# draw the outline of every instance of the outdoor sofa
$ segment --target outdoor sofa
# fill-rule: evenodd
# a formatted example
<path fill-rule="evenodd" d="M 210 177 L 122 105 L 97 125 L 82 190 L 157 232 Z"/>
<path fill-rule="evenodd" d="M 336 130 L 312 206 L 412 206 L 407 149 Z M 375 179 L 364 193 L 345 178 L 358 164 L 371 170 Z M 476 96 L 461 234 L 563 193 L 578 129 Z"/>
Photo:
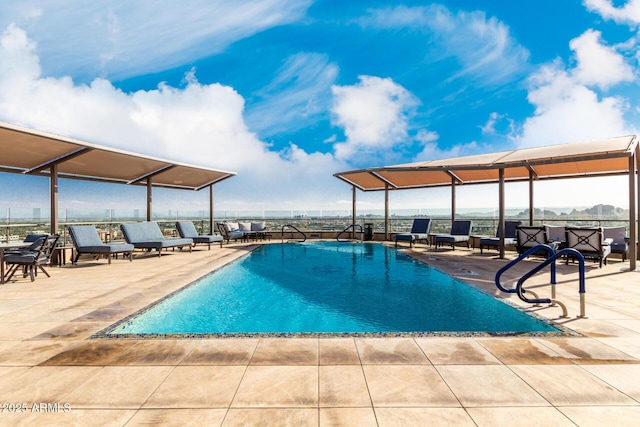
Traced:
<path fill-rule="evenodd" d="M 156 222 L 139 222 L 137 223 L 126 223 L 121 225 L 122 232 L 127 243 L 132 244 L 135 248 L 142 249 L 149 251 L 154 249 L 158 251 L 158 256 L 161 256 L 163 248 L 173 248 L 177 247 L 181 249 L 188 246 L 190 253 L 193 245 L 193 239 L 189 238 L 165 238 Z"/>
<path fill-rule="evenodd" d="M 219 242 L 221 248 L 223 243 L 224 238 L 219 235 L 199 235 L 192 221 L 177 221 L 176 224 L 176 228 L 181 238 L 192 238 L 194 246 L 200 243 L 209 245 L 208 246 L 209 251 L 212 243 Z"/>
<path fill-rule="evenodd" d="M 270 234 L 266 230 L 266 224 L 263 222 L 233 222 L 225 221 L 227 222 L 217 223 L 218 230 L 223 237 L 228 243 L 232 240 L 238 241 L 236 240 L 246 241 L 250 239 L 257 240 L 268 238 L 270 238 Z"/>
<path fill-rule="evenodd" d="M 71 260 L 74 265 L 82 254 L 101 255 L 105 255 L 108 260 L 108 264 L 111 264 L 112 255 L 121 254 L 128 255 L 129 261 L 132 261 L 132 254 L 134 249 L 134 245 L 126 243 L 113 243 L 107 244 L 102 242 L 95 226 L 91 225 L 77 225 L 73 226 L 69 226 L 69 233 L 75 248 L 75 257 Z"/>

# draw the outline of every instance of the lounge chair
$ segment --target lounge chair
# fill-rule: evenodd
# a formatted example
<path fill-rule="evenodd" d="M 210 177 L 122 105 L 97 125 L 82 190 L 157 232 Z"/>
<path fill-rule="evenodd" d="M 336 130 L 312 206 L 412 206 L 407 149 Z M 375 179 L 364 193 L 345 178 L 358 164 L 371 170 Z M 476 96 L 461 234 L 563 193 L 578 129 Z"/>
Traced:
<path fill-rule="evenodd" d="M 548 236 L 548 228 L 545 226 L 521 226 L 516 227 L 517 232 L 516 237 L 516 249 L 519 254 L 522 254 L 528 250 L 538 245 L 542 244 L 550 246 L 552 249 L 556 250 L 558 246 L 557 243 L 550 242 Z M 547 258 L 550 254 L 546 251 L 541 250 L 531 255 L 538 255 Z"/>
<path fill-rule="evenodd" d="M 176 228 L 181 238 L 192 238 L 194 246 L 200 243 L 209 245 L 207 246 L 210 251 L 211 244 L 215 242 L 219 242 L 221 248 L 223 243 L 223 237 L 218 235 L 199 235 L 192 221 L 177 221 L 176 224 Z"/>
<path fill-rule="evenodd" d="M 177 247 L 181 249 L 188 246 L 190 253 L 192 248 L 193 242 L 192 238 L 165 238 L 156 222 L 139 222 L 137 223 L 129 223 L 121 224 L 121 229 L 127 243 L 132 244 L 135 248 L 144 249 L 148 251 L 154 249 L 158 251 L 158 256 L 161 256 L 163 248 L 173 248 Z"/>
<path fill-rule="evenodd" d="M 599 267 L 606 263 L 606 258 L 611 252 L 611 244 L 613 240 L 610 238 L 604 239 L 603 227 L 565 227 L 566 237 L 566 247 L 574 249 L 578 251 L 586 258 L 590 258 L 599 261 Z M 569 260 L 567 256 L 567 265 Z"/>
<path fill-rule="evenodd" d="M 47 277 L 51 277 L 43 267 L 50 263 L 52 254 L 56 246 L 59 236 L 58 234 L 49 235 L 40 238 L 32 245 L 34 250 L 30 252 L 26 252 L 21 254 L 11 254 L 4 257 L 4 261 L 9 267 L 6 274 L 5 282 L 12 278 L 18 268 L 23 267 L 23 277 L 29 275 L 32 282 L 34 281 L 39 268 Z"/>
<path fill-rule="evenodd" d="M 457 243 L 466 243 L 468 249 L 470 246 L 470 237 L 472 226 L 472 221 L 468 220 L 455 220 L 452 224 L 451 229 L 449 234 L 440 234 L 435 236 L 435 244 L 436 250 L 443 245 L 448 245 L 452 247 L 454 251 Z"/>
<path fill-rule="evenodd" d="M 613 240 L 610 245 L 612 253 L 616 253 L 621 255 L 623 261 L 625 261 L 628 253 L 629 244 L 628 243 L 629 238 L 626 235 L 626 227 L 604 227 L 603 230 L 604 238 Z"/>
<path fill-rule="evenodd" d="M 431 218 L 416 218 L 413 222 L 411 230 L 409 233 L 400 233 L 395 236 L 395 247 L 399 246 L 398 245 L 398 241 L 408 241 L 411 248 L 414 243 L 421 240 L 424 241 L 428 241 L 429 237 L 429 232 L 431 224 Z"/>
<path fill-rule="evenodd" d="M 240 239 L 241 240 L 245 240 L 245 234 L 241 231 L 239 229 L 238 223 L 233 223 L 226 222 L 222 223 L 217 223 L 218 229 L 224 240 L 226 240 L 228 244 L 232 239 L 236 241 Z"/>
<path fill-rule="evenodd" d="M 132 261 L 132 254 L 134 250 L 134 245 L 122 243 L 118 244 L 113 243 L 107 244 L 103 243 L 95 226 L 91 225 L 76 225 L 74 226 L 69 226 L 69 234 L 75 247 L 75 256 L 72 260 L 72 264 L 76 264 L 80 256 L 84 254 L 99 255 L 106 255 L 110 265 L 112 256 L 120 253 L 128 255 L 129 261 Z"/>
<path fill-rule="evenodd" d="M 521 225 L 521 221 L 505 221 L 504 226 L 505 231 L 505 235 L 504 242 L 505 246 L 509 245 L 514 246 L 517 242 L 517 227 Z M 479 242 L 480 250 L 482 254 L 484 248 L 491 249 L 499 249 L 500 242 L 500 238 L 499 227 L 496 233 L 496 237 L 491 237 L 481 238 Z"/>

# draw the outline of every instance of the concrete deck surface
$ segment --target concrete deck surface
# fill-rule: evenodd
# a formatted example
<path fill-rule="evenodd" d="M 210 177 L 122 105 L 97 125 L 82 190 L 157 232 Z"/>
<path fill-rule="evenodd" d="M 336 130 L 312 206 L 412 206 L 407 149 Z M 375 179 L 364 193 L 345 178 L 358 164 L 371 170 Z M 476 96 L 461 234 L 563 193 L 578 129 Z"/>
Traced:
<path fill-rule="evenodd" d="M 101 425 L 184 425 L 232 426 L 249 425 L 338 426 L 478 425 L 631 426 L 640 425 L 640 275 L 628 271 L 629 263 L 613 258 L 601 269 L 587 262 L 586 318 L 579 318 L 577 265 L 558 265 L 558 299 L 567 305 L 569 318 L 560 318 L 560 308 L 543 306 L 529 309 L 574 331 L 580 336 L 544 337 L 458 337 L 240 338 L 125 340 L 88 339 L 95 333 L 210 271 L 247 253 L 252 244 L 231 244 L 209 250 L 196 248 L 193 253 L 169 252 L 161 257 L 137 255 L 133 262 L 120 259 L 110 265 L 83 256 L 77 266 L 49 267 L 50 279 L 40 274 L 34 283 L 20 277 L 0 287 L 0 426 Z M 436 251 L 420 244 L 407 253 L 488 292 L 499 294 L 493 283 L 496 270 L 506 263 L 493 253 L 462 249 Z M 542 296 L 548 295 L 547 274 L 536 276 L 529 286 Z M 511 282 L 527 267 L 529 260 L 504 277 Z M 511 304 L 526 306 L 512 295 L 508 300 Z"/>

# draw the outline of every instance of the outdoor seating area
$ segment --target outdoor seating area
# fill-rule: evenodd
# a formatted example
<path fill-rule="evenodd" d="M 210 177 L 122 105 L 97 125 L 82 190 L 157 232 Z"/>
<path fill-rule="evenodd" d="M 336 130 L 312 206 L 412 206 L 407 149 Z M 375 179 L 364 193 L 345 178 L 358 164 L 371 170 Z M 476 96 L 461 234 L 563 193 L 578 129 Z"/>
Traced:
<path fill-rule="evenodd" d="M 223 238 L 228 244 L 231 240 L 238 241 L 245 241 L 252 240 L 254 241 L 270 239 L 272 235 L 266 230 L 266 226 L 265 222 L 231 222 L 227 221 L 217 223 L 218 230 Z"/>
<path fill-rule="evenodd" d="M 155 250 L 158 252 L 158 256 L 162 256 L 162 250 L 168 248 L 177 248 L 182 249 L 188 246 L 190 253 L 193 245 L 193 239 L 189 238 L 166 238 L 163 234 L 156 222 L 148 221 L 150 222 L 126 223 L 121 225 L 122 232 L 127 243 L 133 245 L 134 248 L 148 250 L 146 251 Z"/>
<path fill-rule="evenodd" d="M 621 261 L 627 260 L 629 245 L 629 239 L 626 235 L 626 227 L 602 227 L 543 225 L 530 226 L 522 224 L 521 220 L 507 220 L 504 225 L 505 233 L 504 244 L 506 249 L 514 250 L 519 255 L 540 244 L 546 245 L 555 252 L 568 247 L 577 250 L 587 259 L 592 259 L 600 265 L 606 264 L 610 254 L 616 254 Z M 400 241 L 408 242 L 411 249 L 416 243 L 422 242 L 429 246 L 435 245 L 435 249 L 439 250 L 443 245 L 448 245 L 454 248 L 457 243 L 467 244 L 467 249 L 479 249 L 482 255 L 486 249 L 499 250 L 500 240 L 500 234 L 497 228 L 495 236 L 475 235 L 471 246 L 468 234 L 472 226 L 472 221 L 453 221 L 451 230 L 455 234 L 430 233 L 432 220 L 423 218 L 416 218 L 413 222 L 411 233 L 396 233 L 393 239 L 397 248 Z M 541 250 L 529 255 L 547 258 L 551 254 L 548 250 Z M 568 257 L 567 262 L 572 258 Z"/>

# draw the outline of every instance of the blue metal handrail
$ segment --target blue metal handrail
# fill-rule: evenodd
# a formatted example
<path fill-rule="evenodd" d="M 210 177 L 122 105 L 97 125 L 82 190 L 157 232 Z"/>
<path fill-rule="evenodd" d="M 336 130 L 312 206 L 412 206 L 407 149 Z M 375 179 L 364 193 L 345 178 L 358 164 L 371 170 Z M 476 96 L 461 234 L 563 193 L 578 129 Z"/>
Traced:
<path fill-rule="evenodd" d="M 573 256 L 577 258 L 579 263 L 579 283 L 580 305 L 580 313 L 579 317 L 585 317 L 585 295 L 586 291 L 585 280 L 585 263 L 583 255 L 577 250 L 570 248 L 566 248 L 556 252 L 550 245 L 540 244 L 531 248 L 496 272 L 495 281 L 496 286 L 502 291 L 506 293 L 516 293 L 522 301 L 533 304 L 558 304 L 563 309 L 563 317 L 567 317 L 567 310 L 564 304 L 556 300 L 556 266 L 555 261 L 562 256 Z M 550 255 L 542 262 L 523 275 L 517 282 L 516 287 L 512 289 L 505 288 L 500 282 L 500 278 L 503 273 L 524 259 L 539 251 L 547 252 Z M 523 286 L 524 282 L 548 265 L 551 265 L 551 298 L 539 298 L 533 291 L 528 291 L 536 297 L 532 299 L 525 296 L 527 292 Z"/>
<path fill-rule="evenodd" d="M 340 240 L 340 236 L 344 233 L 348 231 L 350 229 L 355 227 L 359 227 L 360 229 L 361 236 L 363 237 L 364 233 L 364 229 L 361 225 L 356 223 L 357 224 L 352 224 L 348 226 L 343 230 L 336 235 L 336 240 L 339 242 L 347 242 L 351 241 L 349 239 L 345 240 Z"/>
<path fill-rule="evenodd" d="M 303 240 L 298 240 L 299 243 L 305 242 L 307 238 L 306 234 L 298 229 L 298 228 L 291 224 L 286 224 L 282 226 L 281 230 L 281 234 L 282 242 L 284 242 L 284 231 L 286 227 L 292 228 L 293 229 L 297 232 L 301 234 L 303 236 Z"/>
<path fill-rule="evenodd" d="M 555 287 L 552 287 L 552 298 L 542 298 L 530 299 L 525 296 L 525 291 L 522 286 L 524 282 L 543 268 L 550 264 L 555 265 L 555 260 L 563 256 L 572 255 L 578 259 L 579 267 L 579 283 L 580 305 L 580 313 L 579 317 L 585 317 L 585 295 L 586 291 L 585 276 L 585 260 L 583 255 L 578 250 L 571 248 L 566 248 L 557 252 L 542 263 L 538 265 L 528 272 L 523 275 L 518 281 L 516 285 L 516 292 L 520 298 L 522 300 L 528 303 L 536 304 L 547 303 L 559 303 L 555 299 Z M 552 283 L 555 284 L 555 279 Z M 566 317 L 566 307 L 565 310 L 564 308 Z"/>
<path fill-rule="evenodd" d="M 512 267 L 531 255 L 540 251 L 544 251 L 548 253 L 551 258 L 555 253 L 554 249 L 550 245 L 540 244 L 529 249 L 523 253 L 517 258 L 507 264 L 499 270 L 496 274 L 495 279 L 495 283 L 499 290 L 506 293 L 517 293 L 517 288 L 507 289 L 501 285 L 500 280 L 501 275 Z M 550 280 L 551 284 L 556 284 L 556 268 L 555 263 L 551 263 L 551 276 Z"/>

